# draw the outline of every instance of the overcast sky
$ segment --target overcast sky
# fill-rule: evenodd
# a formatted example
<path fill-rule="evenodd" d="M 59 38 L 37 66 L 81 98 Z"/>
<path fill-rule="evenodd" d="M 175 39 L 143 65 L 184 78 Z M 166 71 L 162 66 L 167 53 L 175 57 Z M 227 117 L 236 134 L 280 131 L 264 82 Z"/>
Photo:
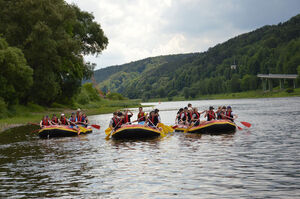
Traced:
<path fill-rule="evenodd" d="M 242 33 L 248 32 L 265 25 L 271 25 L 286 21 L 293 16 L 300 13 L 300 0 L 65 0 L 69 3 L 74 3 L 79 6 L 82 10 L 94 13 L 96 22 L 100 23 L 109 41 L 108 47 L 97 57 L 87 56 L 86 60 L 97 64 L 97 69 L 113 65 L 118 65 L 145 58 L 161 55 L 206 51 L 210 47 L 214 46 Z"/>

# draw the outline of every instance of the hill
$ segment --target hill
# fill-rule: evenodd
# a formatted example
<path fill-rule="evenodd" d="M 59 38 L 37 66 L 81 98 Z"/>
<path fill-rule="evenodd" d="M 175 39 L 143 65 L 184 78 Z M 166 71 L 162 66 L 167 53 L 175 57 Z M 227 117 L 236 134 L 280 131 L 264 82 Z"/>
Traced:
<path fill-rule="evenodd" d="M 261 73 L 276 73 L 293 74 L 297 73 L 297 67 L 300 67 L 300 14 L 285 22 L 270 26 L 265 26 L 254 31 L 240 35 L 214 47 L 203 53 L 196 53 L 162 56 L 149 58 L 122 65 L 109 67 L 95 71 L 95 78 L 99 85 L 104 91 L 109 91 L 118 92 L 130 98 L 141 98 L 146 99 L 160 97 L 171 97 L 179 95 L 193 98 L 201 95 L 244 91 L 257 89 L 260 85 L 260 80 L 256 78 L 256 74 Z M 235 63 L 236 69 L 230 67 Z"/>

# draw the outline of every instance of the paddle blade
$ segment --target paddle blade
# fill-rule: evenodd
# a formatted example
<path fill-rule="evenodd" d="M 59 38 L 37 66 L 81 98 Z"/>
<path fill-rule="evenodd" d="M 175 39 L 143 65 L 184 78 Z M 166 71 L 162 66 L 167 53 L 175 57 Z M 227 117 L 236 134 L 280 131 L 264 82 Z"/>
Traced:
<path fill-rule="evenodd" d="M 179 126 L 177 125 L 172 126 L 173 129 L 175 129 Z"/>
<path fill-rule="evenodd" d="M 110 133 L 104 138 L 107 140 L 111 139 L 110 138 L 111 133 Z"/>
<path fill-rule="evenodd" d="M 249 128 L 251 127 L 251 124 L 247 122 L 241 121 L 240 123 Z"/>
<path fill-rule="evenodd" d="M 237 126 L 238 130 L 242 130 L 244 129 L 239 126 Z"/>
<path fill-rule="evenodd" d="M 112 130 L 109 126 L 105 131 L 106 135 L 110 135 L 110 133 Z"/>
<path fill-rule="evenodd" d="M 92 124 L 91 126 L 94 128 L 99 129 L 100 129 L 100 125 Z"/>

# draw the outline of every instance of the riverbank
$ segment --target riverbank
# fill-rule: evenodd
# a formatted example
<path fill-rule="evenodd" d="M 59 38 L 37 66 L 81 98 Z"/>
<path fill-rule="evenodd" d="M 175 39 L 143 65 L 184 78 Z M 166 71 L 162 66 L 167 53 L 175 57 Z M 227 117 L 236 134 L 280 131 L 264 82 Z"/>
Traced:
<path fill-rule="evenodd" d="M 177 101 L 200 100 L 204 100 L 225 99 L 233 99 L 254 98 L 268 98 L 289 97 L 296 97 L 296 96 L 300 97 L 300 88 L 298 88 L 291 90 L 294 92 L 286 92 L 289 90 L 280 90 L 275 88 L 273 91 L 265 91 L 259 90 L 243 92 L 235 93 L 216 94 L 210 95 L 204 95 L 193 98 L 189 98 L 187 99 L 182 96 L 177 96 L 170 98 L 160 98 L 150 99 L 146 102 L 152 102 Z"/>
<path fill-rule="evenodd" d="M 68 107 L 61 105 L 54 107 L 42 107 L 34 104 L 30 104 L 26 106 L 19 105 L 15 107 L 13 111 L 11 111 L 10 116 L 5 118 L 0 119 L 0 132 L 1 132 L 10 128 L 18 127 L 19 126 L 28 124 L 30 122 L 34 123 L 38 123 L 44 115 L 49 115 L 50 118 L 55 113 L 58 117 L 62 112 L 68 116 L 73 112 L 75 112 L 78 107 L 85 113 L 89 116 L 90 115 L 94 115 L 111 113 L 117 110 L 122 110 L 128 108 L 136 108 L 140 106 L 140 100 L 100 100 L 102 101 L 90 103 L 85 105 L 77 105 L 73 107 Z"/>

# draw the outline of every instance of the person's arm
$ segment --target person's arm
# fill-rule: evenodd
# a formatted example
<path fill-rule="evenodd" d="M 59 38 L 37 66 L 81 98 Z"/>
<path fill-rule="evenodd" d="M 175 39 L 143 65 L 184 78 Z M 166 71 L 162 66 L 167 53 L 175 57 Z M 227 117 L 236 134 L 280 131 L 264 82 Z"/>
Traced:
<path fill-rule="evenodd" d="M 42 124 L 43 120 L 41 120 L 40 123 L 40 128 L 44 127 L 43 126 Z"/>
<path fill-rule="evenodd" d="M 113 125 L 111 124 L 113 124 L 113 120 L 111 120 L 109 126 L 109 128 L 113 129 Z"/>
<path fill-rule="evenodd" d="M 132 116 L 133 115 L 132 111 L 128 110 L 128 111 L 131 115 Z"/>
<path fill-rule="evenodd" d="M 237 119 L 239 117 L 235 114 L 233 114 L 233 120 Z"/>

